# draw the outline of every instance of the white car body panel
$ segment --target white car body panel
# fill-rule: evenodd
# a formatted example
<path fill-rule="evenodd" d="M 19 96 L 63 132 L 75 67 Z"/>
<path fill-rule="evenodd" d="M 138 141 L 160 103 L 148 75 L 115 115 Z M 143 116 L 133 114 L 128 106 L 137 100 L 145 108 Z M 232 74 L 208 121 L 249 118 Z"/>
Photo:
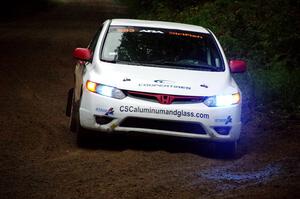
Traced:
<path fill-rule="evenodd" d="M 178 95 L 201 96 L 212 96 L 218 94 L 226 94 L 236 92 L 236 85 L 228 72 L 213 72 L 177 69 L 150 67 L 130 65 L 112 64 L 100 61 L 99 64 L 93 65 L 85 78 L 98 83 L 99 83 L 127 90 L 140 91 L 146 91 L 152 93 L 160 93 Z M 156 80 L 167 80 L 164 84 L 153 82 Z M 131 81 L 122 81 L 127 78 Z M 201 87 L 201 85 L 205 85 L 208 87 Z"/>
<path fill-rule="evenodd" d="M 199 103 L 161 104 L 157 102 L 150 101 L 128 97 L 121 99 L 116 99 L 104 96 L 91 92 L 86 89 L 85 85 L 88 80 L 98 83 L 114 87 L 124 90 L 174 95 L 185 96 L 209 96 L 231 94 L 241 92 L 231 75 L 226 59 L 225 55 L 218 41 L 212 33 L 204 28 L 197 26 L 183 24 L 164 22 L 119 19 L 111 21 L 111 25 L 150 27 L 191 31 L 212 34 L 215 39 L 224 61 L 225 71 L 219 72 L 189 70 L 159 67 L 142 66 L 112 63 L 103 62 L 99 58 L 100 53 L 110 21 L 105 22 L 96 47 L 92 63 L 86 63 L 86 69 L 83 76 L 82 94 L 79 112 L 81 126 L 88 129 L 97 130 L 101 132 L 112 132 L 116 131 L 137 132 L 206 139 L 221 141 L 234 141 L 238 139 L 240 135 L 241 125 L 241 103 L 225 107 L 208 107 L 203 102 Z M 205 134 L 190 133 L 172 130 L 173 131 L 144 128 L 137 128 L 120 126 L 121 121 L 129 117 L 160 119 L 162 120 L 199 123 L 205 131 Z M 147 113 L 124 111 L 124 106 L 144 109 L 153 109 L 158 110 L 191 112 L 200 114 L 204 117 L 191 117 L 165 114 Z M 107 124 L 101 125 L 96 122 L 95 116 L 109 116 L 115 118 Z M 214 130 L 214 126 L 230 126 L 231 128 L 228 135 L 221 135 Z M 107 115 L 107 111 L 113 108 L 113 114 Z M 232 118 L 230 122 L 226 123 L 228 117 Z"/>

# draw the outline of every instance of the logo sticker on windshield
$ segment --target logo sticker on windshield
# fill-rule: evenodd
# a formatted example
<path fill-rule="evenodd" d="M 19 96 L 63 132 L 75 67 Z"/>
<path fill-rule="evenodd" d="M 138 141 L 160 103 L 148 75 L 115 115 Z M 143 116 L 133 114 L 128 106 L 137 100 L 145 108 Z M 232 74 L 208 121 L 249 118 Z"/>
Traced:
<path fill-rule="evenodd" d="M 148 29 L 149 30 L 144 29 L 139 31 L 140 32 L 150 33 L 159 34 L 164 34 L 164 32 L 158 30 L 154 30 Z"/>

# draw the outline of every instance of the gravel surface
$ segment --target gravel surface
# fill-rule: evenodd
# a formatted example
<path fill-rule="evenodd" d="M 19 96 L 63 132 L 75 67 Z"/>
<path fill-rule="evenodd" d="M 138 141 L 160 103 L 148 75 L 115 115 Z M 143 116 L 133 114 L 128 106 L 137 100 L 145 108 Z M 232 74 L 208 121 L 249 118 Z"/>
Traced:
<path fill-rule="evenodd" d="M 86 6 L 75 4 L 60 6 L 36 15 L 13 21 L 1 22 L 0 31 L 0 84 L 0 134 L 0 198 L 74 198 L 224 198 L 300 198 L 300 163 L 299 159 L 300 127 L 299 117 L 286 114 L 262 110 L 253 112 L 252 119 L 244 125 L 241 143 L 241 152 L 237 158 L 231 159 L 215 156 L 206 151 L 207 143 L 187 139 L 137 134 L 96 136 L 87 148 L 78 148 L 75 143 L 75 135 L 68 130 L 68 118 L 64 115 L 68 89 L 72 86 L 75 61 L 70 55 L 75 47 L 86 46 L 99 25 L 108 17 L 127 17 L 124 8 L 104 0 L 103 4 L 93 4 Z"/>

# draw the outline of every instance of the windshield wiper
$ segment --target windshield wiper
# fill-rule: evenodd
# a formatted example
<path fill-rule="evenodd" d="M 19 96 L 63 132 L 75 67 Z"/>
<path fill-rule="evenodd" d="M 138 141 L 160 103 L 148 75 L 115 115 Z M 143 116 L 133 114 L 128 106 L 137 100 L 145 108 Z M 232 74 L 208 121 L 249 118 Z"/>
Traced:
<path fill-rule="evenodd" d="M 207 65 L 199 65 L 182 63 L 165 61 L 161 60 L 150 61 L 144 62 L 131 61 L 115 60 L 107 60 L 103 59 L 101 60 L 107 62 L 112 63 L 116 63 L 129 65 L 133 65 L 150 66 L 157 65 L 161 66 L 165 66 L 169 68 L 174 68 L 192 70 L 199 70 L 203 69 L 209 71 L 222 71 L 222 68 L 214 67 Z"/>
<path fill-rule="evenodd" d="M 211 71 L 220 71 L 223 69 L 221 68 L 215 67 L 207 65 L 188 64 L 184 63 L 172 62 L 160 60 L 161 61 L 153 61 L 149 62 L 150 64 L 165 65 L 169 66 L 173 66 L 184 69 L 196 70 L 203 69 Z"/>
<path fill-rule="evenodd" d="M 117 61 L 115 60 L 111 60 L 103 59 L 99 59 L 102 61 L 110 63 L 117 63 Z"/>
<path fill-rule="evenodd" d="M 142 63 L 134 61 L 126 61 L 114 59 L 114 60 L 101 59 L 101 61 L 107 62 L 110 63 L 127 64 L 125 65 L 137 65 L 148 66 L 152 64 L 150 64 Z"/>
<path fill-rule="evenodd" d="M 134 65 L 142 65 L 142 64 L 138 62 L 126 61 L 118 60 L 115 62 L 121 64 Z"/>

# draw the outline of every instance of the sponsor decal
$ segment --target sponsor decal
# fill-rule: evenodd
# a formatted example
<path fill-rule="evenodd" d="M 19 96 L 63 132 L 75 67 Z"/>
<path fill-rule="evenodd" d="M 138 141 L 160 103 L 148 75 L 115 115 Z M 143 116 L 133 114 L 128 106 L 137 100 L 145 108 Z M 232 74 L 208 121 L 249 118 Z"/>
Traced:
<path fill-rule="evenodd" d="M 191 90 L 191 87 L 187 86 L 183 86 L 170 84 L 154 83 L 142 83 L 138 84 L 138 86 L 143 87 L 151 87 L 158 88 L 156 87 L 163 88 L 169 88 L 178 89 Z"/>
<path fill-rule="evenodd" d="M 96 111 L 102 113 L 104 113 L 104 115 L 109 116 L 114 114 L 114 110 L 112 107 L 108 109 L 100 108 L 96 108 Z"/>
<path fill-rule="evenodd" d="M 130 81 L 132 80 L 129 78 L 125 78 L 124 77 L 123 82 Z"/>
<path fill-rule="evenodd" d="M 131 113 L 141 113 L 150 114 L 167 115 L 171 115 L 179 117 L 187 117 L 194 118 L 209 119 L 209 114 L 203 113 L 194 112 L 190 111 L 179 110 L 175 110 L 159 109 L 150 107 L 146 108 L 137 106 L 138 107 L 132 106 L 120 106 L 119 109 L 120 112 Z"/>
<path fill-rule="evenodd" d="M 117 54 L 117 52 L 109 52 L 109 55 L 112 56 L 116 56 Z"/>
<path fill-rule="evenodd" d="M 168 80 L 154 80 L 155 83 L 168 84 L 174 84 L 175 82 Z"/>
<path fill-rule="evenodd" d="M 117 31 L 118 32 L 124 33 L 131 32 L 135 32 L 137 31 L 133 28 L 118 28 Z"/>
<path fill-rule="evenodd" d="M 215 119 L 215 122 L 221 122 L 226 124 L 224 125 L 230 124 L 228 123 L 232 123 L 232 118 L 233 117 L 229 116 L 225 119 Z"/>
<path fill-rule="evenodd" d="M 106 113 L 108 110 L 109 109 L 100 108 L 96 108 L 97 113 L 98 112 L 102 112 Z"/>
<path fill-rule="evenodd" d="M 149 30 L 144 29 L 139 31 L 140 32 L 149 33 L 160 34 L 164 34 L 164 32 L 157 30 L 147 29 Z"/>
<path fill-rule="evenodd" d="M 188 37 L 200 39 L 204 38 L 200 35 L 193 34 L 184 32 L 169 32 L 170 35 L 181 36 L 186 37 Z"/>
<path fill-rule="evenodd" d="M 201 84 L 200 87 L 207 88 L 209 87 L 205 84 Z"/>
<path fill-rule="evenodd" d="M 110 116 L 108 115 L 113 115 L 114 113 L 114 109 L 113 108 L 109 108 L 105 114 L 105 115 Z"/>

